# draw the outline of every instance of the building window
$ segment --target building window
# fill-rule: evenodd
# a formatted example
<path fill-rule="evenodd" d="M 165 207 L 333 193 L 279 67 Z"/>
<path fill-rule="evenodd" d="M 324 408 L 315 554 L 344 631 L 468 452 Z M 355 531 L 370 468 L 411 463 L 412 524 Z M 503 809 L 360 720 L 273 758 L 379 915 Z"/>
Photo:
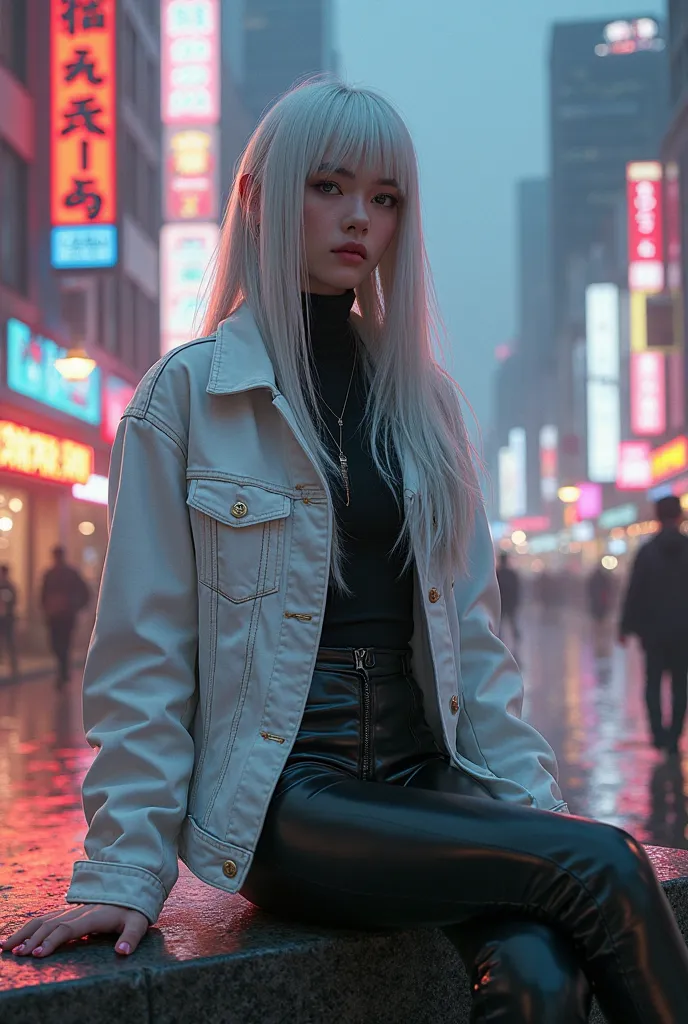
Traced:
<path fill-rule="evenodd" d="M 20 292 L 26 292 L 27 286 L 28 213 L 27 208 L 28 165 L 10 146 L 0 141 L 0 281 Z"/>
<path fill-rule="evenodd" d="M 22 82 L 26 82 L 27 56 L 27 5 L 26 0 L 0 0 L 0 62 L 4 65 Z"/>

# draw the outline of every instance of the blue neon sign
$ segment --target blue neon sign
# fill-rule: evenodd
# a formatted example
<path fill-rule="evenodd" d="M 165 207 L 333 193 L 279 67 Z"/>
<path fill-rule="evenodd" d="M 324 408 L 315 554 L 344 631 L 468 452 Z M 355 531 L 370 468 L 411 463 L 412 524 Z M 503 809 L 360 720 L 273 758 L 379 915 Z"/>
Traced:
<path fill-rule="evenodd" d="M 43 404 L 98 427 L 101 421 L 101 371 L 97 366 L 86 380 L 75 382 L 65 380 L 55 368 L 55 360 L 66 355 L 66 351 L 55 342 L 32 332 L 28 325 L 16 319 L 9 319 L 7 326 L 7 384 L 10 389 Z"/>

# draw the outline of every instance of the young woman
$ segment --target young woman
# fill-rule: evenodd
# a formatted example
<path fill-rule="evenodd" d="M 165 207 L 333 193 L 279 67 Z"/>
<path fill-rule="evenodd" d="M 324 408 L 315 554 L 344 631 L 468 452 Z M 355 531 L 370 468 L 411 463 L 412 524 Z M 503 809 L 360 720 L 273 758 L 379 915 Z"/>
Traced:
<path fill-rule="evenodd" d="M 641 846 L 620 829 L 569 816 L 557 784 L 554 754 L 539 734 L 521 719 L 522 683 L 514 662 L 494 632 L 499 612 L 493 553 L 456 387 L 434 360 L 435 324 L 422 238 L 416 158 L 406 127 L 387 101 L 370 91 L 316 81 L 287 94 L 265 117 L 246 148 L 229 201 L 203 338 L 169 353 L 144 378 L 120 425 L 112 459 L 109 551 L 83 685 L 88 742 L 99 751 L 83 783 L 87 858 L 76 863 L 65 909 L 31 921 L 2 944 L 20 955 L 48 955 L 64 942 L 96 931 L 118 933 L 117 951 L 132 953 L 178 878 L 177 853 L 199 878 L 272 912 L 306 922 L 359 928 L 443 926 L 465 960 L 474 987 L 474 1020 L 563 1024 L 587 1020 L 591 986 L 614 1024 L 671 1024 L 688 1020 L 688 955 L 668 904 Z"/>

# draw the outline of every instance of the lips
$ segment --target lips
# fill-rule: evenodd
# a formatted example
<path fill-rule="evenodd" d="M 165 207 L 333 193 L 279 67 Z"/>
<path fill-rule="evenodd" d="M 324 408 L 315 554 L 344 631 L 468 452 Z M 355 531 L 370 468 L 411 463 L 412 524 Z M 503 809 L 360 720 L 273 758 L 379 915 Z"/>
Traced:
<path fill-rule="evenodd" d="M 358 255 L 363 259 L 367 259 L 367 250 L 364 245 L 357 243 L 347 243 L 347 244 L 333 251 L 339 253 L 344 253 L 346 252 Z"/>

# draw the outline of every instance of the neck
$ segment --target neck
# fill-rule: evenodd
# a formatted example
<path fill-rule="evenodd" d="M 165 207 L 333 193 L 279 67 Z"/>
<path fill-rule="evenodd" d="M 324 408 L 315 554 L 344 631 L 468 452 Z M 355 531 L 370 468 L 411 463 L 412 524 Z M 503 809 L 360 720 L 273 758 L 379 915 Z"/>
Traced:
<path fill-rule="evenodd" d="M 303 311 L 312 354 L 316 361 L 336 359 L 349 363 L 355 346 L 355 335 L 350 324 L 349 317 L 355 296 L 355 291 L 351 290 L 338 295 L 327 295 L 308 293 L 302 294 Z"/>

